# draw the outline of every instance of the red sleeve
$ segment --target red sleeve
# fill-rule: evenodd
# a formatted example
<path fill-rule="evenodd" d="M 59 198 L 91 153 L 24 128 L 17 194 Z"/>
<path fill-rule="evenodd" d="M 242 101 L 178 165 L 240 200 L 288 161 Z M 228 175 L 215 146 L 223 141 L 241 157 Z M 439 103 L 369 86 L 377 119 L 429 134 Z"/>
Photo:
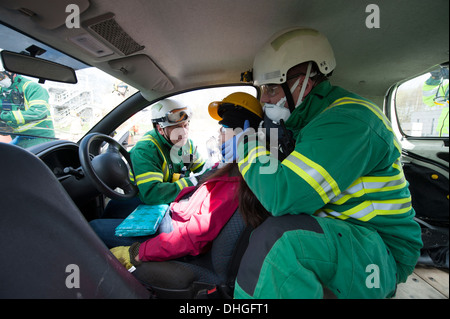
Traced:
<path fill-rule="evenodd" d="M 177 203 L 172 203 L 171 208 L 173 212 L 173 220 L 174 230 L 170 233 L 162 233 L 146 241 L 140 245 L 139 254 L 139 258 L 144 261 L 164 261 L 188 255 L 197 255 L 205 251 L 209 243 L 216 238 L 220 231 L 238 207 L 238 202 L 236 192 L 239 184 L 237 179 L 232 178 L 226 181 L 207 182 L 198 188 L 188 201 L 181 201 Z M 186 216 L 191 216 L 187 220 Z"/>

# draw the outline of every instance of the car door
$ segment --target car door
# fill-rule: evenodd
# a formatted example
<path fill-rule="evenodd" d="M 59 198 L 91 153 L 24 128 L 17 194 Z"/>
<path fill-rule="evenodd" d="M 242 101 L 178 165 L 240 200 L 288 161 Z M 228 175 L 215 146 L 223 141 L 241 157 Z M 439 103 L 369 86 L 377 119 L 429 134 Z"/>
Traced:
<path fill-rule="evenodd" d="M 392 123 L 393 129 L 402 145 L 402 162 L 406 178 L 409 183 L 413 206 L 416 212 L 416 219 L 421 225 L 424 245 L 419 262 L 435 266 L 449 268 L 448 255 L 449 197 L 449 74 L 448 63 L 443 65 L 439 65 L 427 70 L 422 74 L 400 82 L 391 87 L 386 97 L 385 106 L 385 112 Z"/>

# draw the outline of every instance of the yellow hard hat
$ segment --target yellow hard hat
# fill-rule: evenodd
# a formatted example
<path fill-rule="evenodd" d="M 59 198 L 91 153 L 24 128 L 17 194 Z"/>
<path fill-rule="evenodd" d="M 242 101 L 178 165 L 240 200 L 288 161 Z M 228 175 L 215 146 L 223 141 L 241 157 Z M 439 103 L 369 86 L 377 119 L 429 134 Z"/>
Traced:
<path fill-rule="evenodd" d="M 222 118 L 219 114 L 219 109 L 221 105 L 226 104 L 233 104 L 237 106 L 240 106 L 244 108 L 258 116 L 259 118 L 263 118 L 263 112 L 261 103 L 255 97 L 250 94 L 242 92 L 236 92 L 231 94 L 226 97 L 221 101 L 211 102 L 208 107 L 208 111 L 211 117 L 216 120 L 220 121 Z"/>

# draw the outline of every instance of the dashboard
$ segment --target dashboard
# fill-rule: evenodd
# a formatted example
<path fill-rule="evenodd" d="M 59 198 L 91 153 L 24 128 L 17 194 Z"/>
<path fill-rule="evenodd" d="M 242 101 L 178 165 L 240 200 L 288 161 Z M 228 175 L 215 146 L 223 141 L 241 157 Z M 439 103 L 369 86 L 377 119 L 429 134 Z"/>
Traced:
<path fill-rule="evenodd" d="M 30 147 L 28 150 L 41 159 L 52 172 L 78 207 L 85 217 L 89 220 L 100 217 L 103 211 L 104 196 L 94 187 L 89 178 L 84 176 L 79 157 L 79 148 L 78 144 L 69 141 L 57 140 Z"/>

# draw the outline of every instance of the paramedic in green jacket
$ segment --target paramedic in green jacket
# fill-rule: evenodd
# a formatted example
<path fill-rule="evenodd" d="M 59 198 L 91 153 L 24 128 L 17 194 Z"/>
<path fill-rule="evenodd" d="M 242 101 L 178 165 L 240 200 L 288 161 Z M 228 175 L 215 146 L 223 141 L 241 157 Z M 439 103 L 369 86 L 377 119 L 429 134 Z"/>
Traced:
<path fill-rule="evenodd" d="M 191 114 L 189 108 L 172 99 L 165 99 L 152 106 L 152 121 L 155 129 L 146 133 L 130 152 L 136 183 L 138 187 L 140 200 L 146 204 L 152 205 L 161 204 L 168 204 L 174 201 L 179 192 L 185 187 L 196 185 L 199 177 L 196 173 L 202 172 L 204 163 L 192 141 L 188 138 L 189 122 Z"/>
<path fill-rule="evenodd" d="M 423 101 L 426 106 L 433 108 L 442 107 L 441 113 L 439 117 L 435 132 L 437 132 L 439 137 L 441 137 L 449 134 L 449 77 L 448 68 L 444 67 L 440 67 L 440 69 L 432 72 L 430 72 L 430 76 L 425 82 L 422 89 L 423 97 Z"/>
<path fill-rule="evenodd" d="M 13 143 L 25 148 L 48 141 L 55 137 L 53 123 L 50 110 L 49 102 L 49 94 L 41 85 L 25 78 L 19 75 L 2 70 L 0 73 L 0 86 L 1 90 L 0 101 L 0 120 L 11 128 Z"/>
<path fill-rule="evenodd" d="M 264 172 L 264 168 L 274 162 L 274 158 L 251 130 L 246 130 L 238 140 L 237 158 L 242 176 L 266 210 L 272 215 L 256 228 L 250 238 L 249 246 L 242 259 L 236 281 L 234 298 L 322 298 L 324 289 L 339 298 L 386 298 L 394 295 L 397 283 L 404 282 L 414 269 L 422 246 L 420 226 L 413 220 L 415 213 L 411 205 L 411 199 L 400 161 L 401 147 L 394 134 L 390 123 L 378 107 L 368 100 L 330 84 L 327 77 L 336 66 L 333 52 L 327 39 L 314 29 L 296 28 L 275 35 L 256 55 L 253 67 L 253 80 L 262 90 L 261 100 L 267 114 L 274 123 L 284 119 L 286 127 L 292 131 L 296 148 L 270 172 Z M 226 154 L 229 159 L 234 155 Z"/>

